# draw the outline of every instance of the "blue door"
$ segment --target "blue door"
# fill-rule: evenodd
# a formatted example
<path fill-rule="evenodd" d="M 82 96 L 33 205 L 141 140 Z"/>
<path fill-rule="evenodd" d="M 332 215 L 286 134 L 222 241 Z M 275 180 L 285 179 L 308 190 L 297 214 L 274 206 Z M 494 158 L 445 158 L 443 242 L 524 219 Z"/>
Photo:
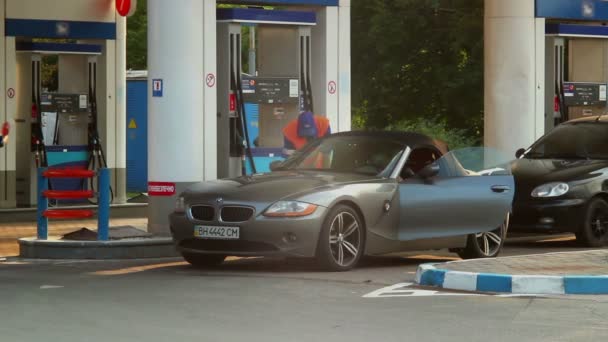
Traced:
<path fill-rule="evenodd" d="M 126 117 L 127 123 L 127 191 L 132 192 L 147 192 L 147 183 L 148 179 L 147 170 L 148 157 L 147 144 L 147 119 L 148 115 L 147 100 L 147 80 L 129 80 L 127 83 L 127 113 Z"/>

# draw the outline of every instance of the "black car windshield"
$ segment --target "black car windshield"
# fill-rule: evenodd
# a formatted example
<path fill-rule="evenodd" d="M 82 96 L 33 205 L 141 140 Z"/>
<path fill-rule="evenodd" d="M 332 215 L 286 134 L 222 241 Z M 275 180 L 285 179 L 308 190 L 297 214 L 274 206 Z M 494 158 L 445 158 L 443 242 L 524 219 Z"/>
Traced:
<path fill-rule="evenodd" d="M 548 158 L 579 159 L 608 159 L 608 124 L 585 122 L 586 123 L 568 124 L 559 126 L 535 143 L 526 154 L 524 158 L 537 159 Z"/>
<path fill-rule="evenodd" d="M 402 143 L 370 136 L 359 136 L 357 137 L 333 137 L 321 140 L 305 148 L 302 152 L 298 153 L 284 163 L 284 169 L 327 171 L 345 173 L 356 173 L 370 175 L 388 176 L 397 163 L 405 147 Z"/>

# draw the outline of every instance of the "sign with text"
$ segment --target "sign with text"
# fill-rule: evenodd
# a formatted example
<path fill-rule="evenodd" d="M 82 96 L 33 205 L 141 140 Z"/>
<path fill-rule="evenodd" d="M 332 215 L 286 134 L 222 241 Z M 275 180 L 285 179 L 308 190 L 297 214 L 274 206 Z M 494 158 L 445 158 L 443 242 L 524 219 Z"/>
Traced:
<path fill-rule="evenodd" d="M 606 84 L 602 83 L 565 82 L 563 91 L 564 93 L 564 103 L 568 106 L 602 106 L 606 104 L 607 92 Z"/>
<path fill-rule="evenodd" d="M 149 182 L 148 185 L 148 195 L 151 196 L 172 196 L 176 193 L 175 187 L 175 183 L 169 182 Z"/>

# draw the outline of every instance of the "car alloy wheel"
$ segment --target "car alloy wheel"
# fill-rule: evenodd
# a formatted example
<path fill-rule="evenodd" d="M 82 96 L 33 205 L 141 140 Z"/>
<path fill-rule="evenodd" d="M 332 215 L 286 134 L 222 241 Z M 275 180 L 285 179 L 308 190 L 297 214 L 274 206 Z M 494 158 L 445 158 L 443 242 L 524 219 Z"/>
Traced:
<path fill-rule="evenodd" d="M 502 240 L 501 234 L 502 228 L 498 228 L 497 230 L 489 232 L 479 233 L 475 235 L 476 240 L 482 254 L 487 257 L 490 257 L 496 254 L 497 251 L 501 248 L 502 244 Z"/>
<path fill-rule="evenodd" d="M 458 252 L 459 256 L 464 259 L 485 258 L 489 258 L 496 257 L 500 252 L 505 241 L 509 224 L 509 213 L 503 223 L 500 227 L 492 231 L 479 233 L 470 235 L 467 239 L 467 243 L 466 247 Z"/>
<path fill-rule="evenodd" d="M 353 268 L 362 256 L 364 249 L 364 227 L 358 213 L 350 207 L 345 205 L 338 205 L 330 211 L 321 230 L 321 234 L 318 242 L 317 259 L 324 269 L 332 271 L 345 271 Z"/>
<path fill-rule="evenodd" d="M 359 254 L 361 237 L 359 224 L 356 218 L 348 212 L 340 212 L 333 220 L 330 228 L 329 241 L 331 251 L 335 262 L 342 267 L 348 267 L 356 260 Z"/>
<path fill-rule="evenodd" d="M 591 226 L 593 236 L 598 239 L 604 239 L 608 231 L 608 215 L 602 208 L 594 210 L 590 224 Z"/>
<path fill-rule="evenodd" d="M 593 198 L 586 207 L 585 221 L 582 226 L 580 231 L 576 234 L 577 240 L 583 245 L 587 247 L 603 247 L 608 241 L 608 203 L 604 200 L 600 198 Z"/>

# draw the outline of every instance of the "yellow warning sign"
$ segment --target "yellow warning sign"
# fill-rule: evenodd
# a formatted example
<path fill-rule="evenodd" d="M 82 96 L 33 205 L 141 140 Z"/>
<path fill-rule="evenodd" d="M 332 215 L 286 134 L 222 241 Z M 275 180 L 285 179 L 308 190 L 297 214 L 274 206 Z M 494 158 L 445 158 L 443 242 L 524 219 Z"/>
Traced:
<path fill-rule="evenodd" d="M 136 129 L 137 127 L 135 120 L 132 118 L 129 123 L 128 128 L 131 129 Z"/>

